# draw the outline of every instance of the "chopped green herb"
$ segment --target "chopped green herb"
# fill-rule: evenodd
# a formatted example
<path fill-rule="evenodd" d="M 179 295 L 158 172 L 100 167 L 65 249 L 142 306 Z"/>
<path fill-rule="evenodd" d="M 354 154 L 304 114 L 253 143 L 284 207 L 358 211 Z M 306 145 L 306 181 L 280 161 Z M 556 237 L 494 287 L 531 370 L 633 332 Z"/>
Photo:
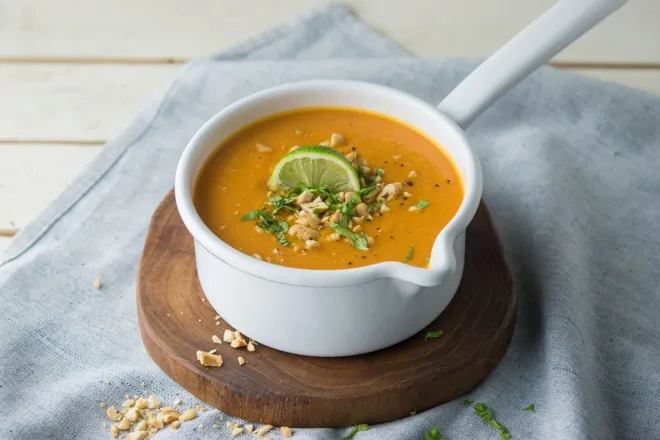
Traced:
<path fill-rule="evenodd" d="M 430 262 L 430 258 L 425 258 L 424 261 L 425 264 L 428 264 Z"/>
<path fill-rule="evenodd" d="M 378 168 L 379 169 L 376 169 L 374 173 L 376 177 L 384 176 L 385 172 L 383 169 Z"/>
<path fill-rule="evenodd" d="M 404 256 L 404 261 L 408 261 L 413 258 L 414 252 L 414 247 L 412 246 L 410 246 L 408 251 L 405 257 Z"/>
<path fill-rule="evenodd" d="M 379 211 L 382 206 L 384 205 L 385 201 L 380 201 L 382 202 L 377 202 L 369 205 L 368 208 L 368 212 L 374 212 Z"/>
<path fill-rule="evenodd" d="M 474 405 L 475 414 L 482 418 L 486 422 L 490 425 L 495 429 L 500 432 L 500 440 L 510 440 L 510 435 L 506 428 L 495 419 L 492 412 L 484 403 L 478 403 Z"/>
<path fill-rule="evenodd" d="M 341 440 L 348 440 L 353 439 L 358 432 L 366 431 L 369 430 L 369 426 L 366 424 L 359 424 L 355 426 L 354 426 L 348 435 Z"/>
<path fill-rule="evenodd" d="M 288 205 L 294 202 L 295 198 L 294 196 L 284 196 L 277 195 L 268 197 L 268 201 L 273 205 L 273 209 L 272 214 L 274 215 L 278 213 L 282 209 L 287 209 L 295 212 L 296 209 Z"/>
<path fill-rule="evenodd" d="M 413 410 L 409 412 L 410 416 L 413 416 L 417 414 L 417 413 L 416 409 Z"/>
<path fill-rule="evenodd" d="M 535 406 L 534 404 L 530 404 L 527 408 L 524 409 L 524 411 L 528 411 L 534 413 L 535 413 Z"/>
<path fill-rule="evenodd" d="M 367 235 L 363 233 L 359 235 L 347 229 L 345 226 L 332 223 L 331 227 L 335 233 L 348 239 L 356 249 L 365 251 L 369 249 L 368 246 L 368 239 Z"/>
<path fill-rule="evenodd" d="M 242 216 L 241 216 L 240 220 L 245 221 L 250 221 L 255 219 L 258 218 L 261 211 L 259 209 L 255 209 L 246 214 Z"/>
<path fill-rule="evenodd" d="M 290 244 L 286 238 L 286 234 L 288 231 L 289 227 L 287 222 L 283 220 L 279 220 L 273 217 L 271 214 L 264 210 L 258 210 L 258 209 L 250 212 L 241 217 L 241 221 L 247 221 L 259 219 L 258 225 L 259 227 L 275 236 L 279 244 L 286 246 Z"/>
<path fill-rule="evenodd" d="M 358 190 L 360 191 L 355 192 L 355 194 L 361 197 L 362 196 L 369 193 L 370 192 L 376 187 L 374 186 L 368 186 L 368 187 Z"/>
<path fill-rule="evenodd" d="M 463 403 L 465 404 L 463 405 L 468 405 L 468 406 L 472 404 L 474 401 L 475 400 L 471 400 L 465 399 Z"/>
<path fill-rule="evenodd" d="M 430 203 L 424 200 L 420 200 L 415 206 L 420 210 L 422 210 L 431 205 L 430 204 Z"/>
<path fill-rule="evenodd" d="M 444 334 L 443 330 L 437 330 L 439 331 L 431 332 L 427 332 L 427 333 L 424 338 L 425 341 L 429 339 L 435 339 L 440 337 Z"/>
<path fill-rule="evenodd" d="M 438 428 L 434 427 L 425 433 L 425 435 L 424 440 L 442 440 L 444 437 L 440 432 Z"/>

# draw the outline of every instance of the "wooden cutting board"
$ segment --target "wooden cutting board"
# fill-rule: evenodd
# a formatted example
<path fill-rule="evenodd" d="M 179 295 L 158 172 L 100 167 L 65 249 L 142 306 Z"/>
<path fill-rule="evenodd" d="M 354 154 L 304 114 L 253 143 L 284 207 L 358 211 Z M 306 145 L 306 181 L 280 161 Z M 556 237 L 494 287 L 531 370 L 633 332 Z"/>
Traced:
<path fill-rule="evenodd" d="M 182 223 L 171 192 L 161 203 L 153 216 L 138 271 L 137 304 L 139 326 L 146 349 L 158 366 L 185 389 L 209 404 L 231 415 L 255 422 L 298 427 L 339 427 L 362 423 L 375 424 L 408 416 L 413 409 L 419 412 L 454 399 L 476 386 L 492 371 L 504 355 L 512 336 L 516 319 L 516 298 L 513 281 L 486 206 L 482 203 L 467 232 L 466 261 L 462 282 L 455 297 L 443 313 L 424 331 L 392 347 L 369 354 L 342 358 L 318 358 L 287 354 L 259 344 L 255 353 L 232 348 L 227 344 L 213 344 L 212 335 L 222 336 L 223 330 L 230 327 L 222 319 L 216 320 L 216 313 L 206 300 L 197 278 L 192 238 Z M 224 365 L 220 368 L 203 367 L 196 359 L 196 351 L 214 349 L 224 358 Z M 424 341 L 426 331 L 444 330 L 444 336 Z M 272 331 L 277 332 L 278 320 L 287 317 L 273 317 Z M 239 367 L 238 356 L 243 356 L 248 363 Z M 244 304 L 249 308 L 259 304 Z M 240 301 L 240 291 L 235 296 Z"/>

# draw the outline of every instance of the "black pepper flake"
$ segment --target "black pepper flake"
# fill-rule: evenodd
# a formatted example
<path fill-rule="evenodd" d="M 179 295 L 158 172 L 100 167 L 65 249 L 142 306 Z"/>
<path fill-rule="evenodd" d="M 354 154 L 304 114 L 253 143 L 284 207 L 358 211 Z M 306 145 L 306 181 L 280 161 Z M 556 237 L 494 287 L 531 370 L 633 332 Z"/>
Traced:
<path fill-rule="evenodd" d="M 436 183 L 434 186 L 437 187 L 441 186 L 440 185 Z"/>
<path fill-rule="evenodd" d="M 352 262 L 348 262 L 348 265 L 352 265 L 353 263 Z"/>
<path fill-rule="evenodd" d="M 404 200 L 408 200 L 408 198 L 406 197 L 404 197 Z"/>
<path fill-rule="evenodd" d="M 356 149 L 356 148 L 354 145 L 351 149 L 353 150 L 351 151 L 355 151 Z"/>
<path fill-rule="evenodd" d="M 384 161 L 385 164 L 388 164 L 388 161 Z"/>
<path fill-rule="evenodd" d="M 392 236 L 389 237 L 392 239 L 394 239 L 394 237 Z"/>
<path fill-rule="evenodd" d="M 451 180 L 449 179 L 447 179 L 447 183 L 451 183 Z"/>
<path fill-rule="evenodd" d="M 367 256 L 363 256 L 360 258 L 365 259 L 367 258 Z"/>
<path fill-rule="evenodd" d="M 406 182 L 407 185 L 411 187 L 413 186 L 413 182 L 409 180 L 409 181 Z"/>
<path fill-rule="evenodd" d="M 402 202 L 401 201 L 400 206 L 403 206 L 405 204 Z"/>
<path fill-rule="evenodd" d="M 404 167 L 404 164 L 400 164 L 401 167 Z"/>

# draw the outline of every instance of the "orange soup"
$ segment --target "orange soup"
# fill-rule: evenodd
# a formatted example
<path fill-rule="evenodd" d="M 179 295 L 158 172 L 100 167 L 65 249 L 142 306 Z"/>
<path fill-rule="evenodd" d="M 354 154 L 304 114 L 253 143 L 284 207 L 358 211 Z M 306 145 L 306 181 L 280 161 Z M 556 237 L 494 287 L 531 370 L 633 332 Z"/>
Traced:
<path fill-rule="evenodd" d="M 256 122 L 242 129 L 221 144 L 201 170 L 194 190 L 194 204 L 202 220 L 222 240 L 244 253 L 273 264 L 306 269 L 344 269 L 388 261 L 397 261 L 426 268 L 435 238 L 456 213 L 463 199 L 463 183 L 457 170 L 442 148 L 422 133 L 401 122 L 379 114 L 345 108 L 304 109 L 278 114 Z M 334 192 L 329 187 L 301 185 L 293 187 L 269 188 L 269 179 L 279 161 L 291 151 L 317 151 L 306 146 L 339 153 L 348 159 L 359 179 L 359 189 Z"/>

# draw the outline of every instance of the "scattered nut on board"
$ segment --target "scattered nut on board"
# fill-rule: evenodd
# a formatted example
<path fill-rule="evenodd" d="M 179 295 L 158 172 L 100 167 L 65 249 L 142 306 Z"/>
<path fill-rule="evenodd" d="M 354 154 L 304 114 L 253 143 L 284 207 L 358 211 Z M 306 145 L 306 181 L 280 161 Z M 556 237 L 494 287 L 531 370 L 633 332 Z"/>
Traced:
<path fill-rule="evenodd" d="M 201 365 L 213 367 L 222 367 L 223 361 L 221 355 L 212 354 L 204 351 L 197 351 L 197 359 Z"/>
<path fill-rule="evenodd" d="M 264 435 L 270 431 L 273 427 L 272 425 L 266 425 L 257 430 L 257 435 L 260 437 L 264 436 Z"/>
<path fill-rule="evenodd" d="M 280 428 L 280 432 L 284 437 L 288 438 L 292 436 L 293 434 L 290 428 L 285 426 L 284 426 Z"/>
<path fill-rule="evenodd" d="M 93 287 L 97 289 L 100 289 L 102 285 L 100 280 L 99 279 L 95 279 L 93 282 Z"/>
<path fill-rule="evenodd" d="M 242 357 L 238 357 L 238 362 L 240 366 L 243 366 L 246 362 L 244 358 Z"/>

